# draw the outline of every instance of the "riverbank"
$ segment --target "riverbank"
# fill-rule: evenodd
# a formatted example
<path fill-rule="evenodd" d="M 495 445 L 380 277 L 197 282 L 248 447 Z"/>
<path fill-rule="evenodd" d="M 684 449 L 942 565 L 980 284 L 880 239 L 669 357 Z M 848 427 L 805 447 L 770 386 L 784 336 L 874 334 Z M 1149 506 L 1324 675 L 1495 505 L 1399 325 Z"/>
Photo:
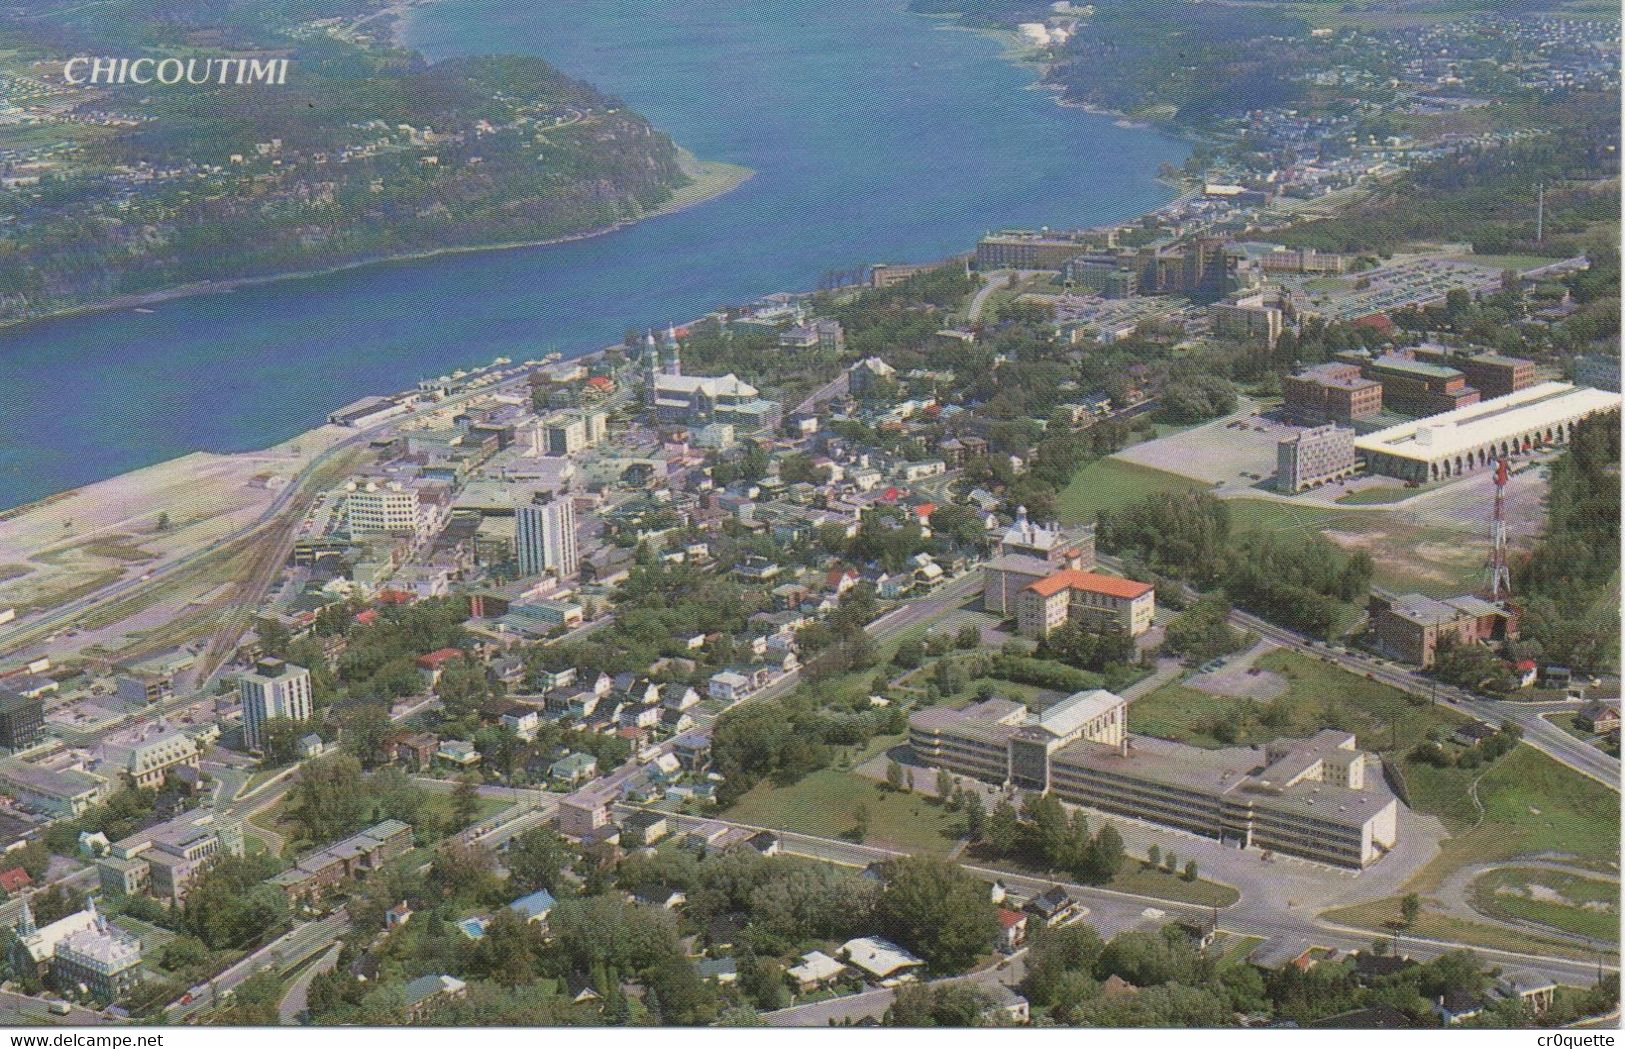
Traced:
<path fill-rule="evenodd" d="M 754 170 L 730 163 L 700 160 L 679 146 L 679 164 L 690 183 L 673 191 L 671 200 L 636 216 L 620 220 L 613 224 L 555 238 L 462 245 L 370 257 L 324 267 L 217 281 L 195 282 L 149 292 L 119 296 L 27 317 L 0 321 L 0 331 L 13 330 L 70 317 L 148 307 L 168 301 L 204 295 L 224 294 L 243 289 L 336 274 L 361 268 L 465 254 L 547 247 L 605 236 L 649 220 L 685 210 L 730 192 L 755 175 Z"/>

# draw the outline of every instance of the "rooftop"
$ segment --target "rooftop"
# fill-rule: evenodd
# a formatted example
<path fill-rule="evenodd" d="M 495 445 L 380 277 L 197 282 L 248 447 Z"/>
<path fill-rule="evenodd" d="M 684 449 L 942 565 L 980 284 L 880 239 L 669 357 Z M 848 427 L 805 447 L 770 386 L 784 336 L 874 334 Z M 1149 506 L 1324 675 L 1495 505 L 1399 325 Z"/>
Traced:
<path fill-rule="evenodd" d="M 1621 394 L 1547 381 L 1513 393 L 1459 409 L 1381 430 L 1355 440 L 1356 450 L 1367 454 L 1378 453 L 1403 458 L 1430 461 L 1472 449 L 1519 434 L 1598 412 L 1620 409 Z"/>

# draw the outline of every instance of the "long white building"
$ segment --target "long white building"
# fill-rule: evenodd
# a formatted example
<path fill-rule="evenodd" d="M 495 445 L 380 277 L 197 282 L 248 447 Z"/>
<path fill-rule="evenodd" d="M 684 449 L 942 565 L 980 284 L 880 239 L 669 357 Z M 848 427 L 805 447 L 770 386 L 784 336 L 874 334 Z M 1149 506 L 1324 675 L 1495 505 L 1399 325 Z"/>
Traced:
<path fill-rule="evenodd" d="M 1575 425 L 1589 416 L 1620 409 L 1620 394 L 1549 381 L 1477 404 L 1380 430 L 1354 440 L 1355 450 L 1366 464 L 1367 472 L 1421 482 L 1439 480 L 1486 468 L 1493 459 L 1516 457 L 1541 447 L 1568 443 Z"/>
<path fill-rule="evenodd" d="M 1053 794 L 1066 801 L 1207 836 L 1241 847 L 1277 851 L 1345 867 L 1362 868 L 1378 860 L 1398 839 L 1398 802 L 1353 734 L 1327 729 L 1307 739 L 1279 739 L 1263 750 L 1241 747 L 1209 750 L 1148 737 L 1128 737 L 1126 700 L 1100 689 L 1075 695 L 1036 715 L 1015 701 L 993 698 L 958 710 L 933 706 L 910 715 L 909 746 L 923 763 L 994 783 Z"/>

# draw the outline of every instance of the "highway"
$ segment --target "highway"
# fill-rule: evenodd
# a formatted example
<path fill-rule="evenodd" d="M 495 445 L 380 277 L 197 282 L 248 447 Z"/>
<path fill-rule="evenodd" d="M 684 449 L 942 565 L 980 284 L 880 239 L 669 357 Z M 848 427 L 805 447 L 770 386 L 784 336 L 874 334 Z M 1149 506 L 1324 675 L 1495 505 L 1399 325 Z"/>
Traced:
<path fill-rule="evenodd" d="M 180 999 L 170 1004 L 166 1011 L 169 1022 L 178 1024 L 220 1003 L 227 993 L 261 971 L 285 968 L 327 948 L 350 930 L 351 924 L 347 914 L 342 908 L 320 920 L 298 924 L 289 931 L 215 976 L 212 980 L 194 986 Z"/>

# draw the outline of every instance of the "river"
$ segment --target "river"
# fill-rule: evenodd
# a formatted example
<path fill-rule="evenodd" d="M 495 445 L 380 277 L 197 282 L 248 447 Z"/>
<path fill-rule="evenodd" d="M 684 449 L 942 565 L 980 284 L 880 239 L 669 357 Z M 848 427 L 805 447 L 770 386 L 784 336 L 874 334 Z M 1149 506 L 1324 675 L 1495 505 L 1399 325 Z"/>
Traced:
<path fill-rule="evenodd" d="M 268 446 L 320 423 L 330 410 L 365 394 L 393 391 L 459 366 L 600 348 L 634 327 L 662 325 L 775 291 L 811 288 L 826 272 L 874 263 L 930 260 L 969 249 L 984 231 L 1003 226 L 1077 226 L 1125 218 L 1159 206 L 1173 194 L 1153 177 L 1160 163 L 1183 161 L 1188 146 L 1152 130 L 1118 127 L 1108 118 L 1056 105 L 1049 93 L 1032 88 L 1033 71 L 1005 59 L 996 40 L 905 11 L 902 0 L 670 0 L 658 5 L 612 0 L 440 0 L 409 15 L 406 41 L 432 57 L 499 51 L 531 52 L 625 100 L 701 158 L 745 165 L 758 174 L 727 195 L 602 236 L 560 245 L 395 262 L 117 311 L 73 316 L 0 333 L 0 384 L 14 392 L 0 411 L 0 509 L 200 449 L 234 452 Z"/>

